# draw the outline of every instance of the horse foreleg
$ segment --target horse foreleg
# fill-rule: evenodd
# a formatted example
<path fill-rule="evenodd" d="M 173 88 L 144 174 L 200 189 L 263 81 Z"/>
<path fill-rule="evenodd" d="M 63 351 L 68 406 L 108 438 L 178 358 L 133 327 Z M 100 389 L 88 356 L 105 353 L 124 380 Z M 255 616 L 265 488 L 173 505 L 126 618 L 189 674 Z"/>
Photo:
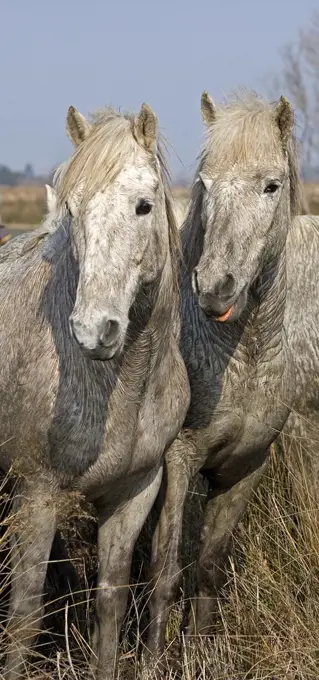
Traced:
<path fill-rule="evenodd" d="M 82 635 L 85 636 L 87 623 L 85 613 L 85 607 L 83 601 L 83 591 L 81 587 L 81 582 L 77 571 L 70 560 L 67 545 L 60 531 L 56 531 L 51 550 L 47 573 L 47 582 L 54 590 L 54 601 L 59 603 L 58 609 L 63 608 L 66 600 L 71 600 L 72 606 L 69 611 L 69 621 L 78 627 Z"/>
<path fill-rule="evenodd" d="M 24 480 L 13 502 L 13 515 L 10 540 L 11 546 L 11 588 L 8 625 L 7 623 L 8 651 L 5 672 L 5 680 L 15 680 L 22 675 L 27 674 L 25 665 L 29 650 L 40 629 L 43 613 L 43 592 L 48 560 L 56 528 L 56 510 L 52 492 L 38 480 L 36 483 Z"/>
<path fill-rule="evenodd" d="M 165 632 L 171 606 L 175 603 L 176 594 L 182 578 L 182 572 L 180 564 L 180 543 L 181 543 L 184 506 L 191 476 L 191 458 L 188 454 L 187 446 L 180 439 L 176 439 L 165 456 L 165 462 L 164 473 L 159 501 L 161 506 L 161 510 L 157 526 L 154 534 L 152 548 L 151 581 L 150 585 L 152 588 L 149 605 L 150 611 L 150 621 L 146 648 L 143 661 L 148 666 L 157 665 L 163 652 L 165 643 Z"/>
<path fill-rule="evenodd" d="M 132 558 L 134 546 L 143 525 L 155 501 L 161 483 L 162 467 L 151 474 L 148 480 L 142 479 L 140 483 L 140 489 L 135 486 L 129 498 L 119 507 L 110 509 L 107 504 L 97 507 L 99 515 L 98 546 L 98 559 L 99 563 L 97 591 L 96 596 L 96 615 L 93 645 L 92 665 L 95 671 L 97 680 L 112 680 L 115 674 L 116 667 L 118 642 L 121 628 L 126 609 Z"/>
<path fill-rule="evenodd" d="M 263 454 L 258 459 L 259 466 L 248 475 L 226 490 L 214 490 L 209 492 L 205 513 L 202 535 L 202 543 L 198 562 L 197 575 L 197 596 L 192 602 L 190 623 L 187 631 L 187 635 L 201 634 L 206 635 L 212 634 L 218 612 L 218 597 L 227 577 L 226 572 L 232 534 L 245 511 L 254 491 L 258 485 L 267 463 Z"/>

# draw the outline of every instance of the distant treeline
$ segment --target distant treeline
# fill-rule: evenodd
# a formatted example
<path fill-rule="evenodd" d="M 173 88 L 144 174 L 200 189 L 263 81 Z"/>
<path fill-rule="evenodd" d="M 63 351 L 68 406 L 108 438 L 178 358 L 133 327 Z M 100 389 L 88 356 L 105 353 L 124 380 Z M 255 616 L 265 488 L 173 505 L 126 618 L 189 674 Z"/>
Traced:
<path fill-rule="evenodd" d="M 32 164 L 27 163 L 23 171 L 17 170 L 19 171 L 11 170 L 8 166 L 0 164 L 0 185 L 5 186 L 11 186 L 11 187 L 23 185 L 38 184 L 43 184 L 48 182 L 48 177 L 41 176 L 37 176 L 34 172 Z"/>
<path fill-rule="evenodd" d="M 24 185 L 36 185 L 51 184 L 56 167 L 47 175 L 36 175 L 33 168 L 32 164 L 27 163 L 23 171 L 16 171 L 5 165 L 0 164 L 0 186 L 14 187 Z M 174 184 L 177 186 L 183 187 L 189 186 L 192 178 L 181 175 L 175 179 Z"/>
<path fill-rule="evenodd" d="M 19 170 L 13 170 L 8 166 L 0 164 L 0 186 L 14 187 L 24 185 L 42 185 L 46 183 L 51 184 L 54 171 L 53 169 L 47 176 L 35 174 L 33 167 L 31 163 L 27 163 L 23 171 Z M 302 168 L 302 177 L 305 182 L 319 182 L 319 167 Z M 176 186 L 185 187 L 191 183 L 191 178 L 184 176 L 186 175 L 181 175 L 172 183 Z"/>

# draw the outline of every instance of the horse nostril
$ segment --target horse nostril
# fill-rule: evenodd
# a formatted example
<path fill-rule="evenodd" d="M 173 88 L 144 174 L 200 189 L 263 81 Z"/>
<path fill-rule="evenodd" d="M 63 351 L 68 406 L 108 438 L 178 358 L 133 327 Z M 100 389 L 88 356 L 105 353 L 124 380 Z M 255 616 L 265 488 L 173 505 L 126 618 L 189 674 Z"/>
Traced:
<path fill-rule="evenodd" d="M 110 319 L 105 321 L 104 327 L 102 332 L 100 335 L 100 343 L 104 346 L 112 345 L 117 338 L 120 332 L 120 326 L 119 322 L 115 319 Z"/>
<path fill-rule="evenodd" d="M 193 271 L 192 281 L 193 285 L 193 289 L 196 294 L 199 295 L 198 275 L 196 267 Z"/>
<path fill-rule="evenodd" d="M 103 333 L 103 338 L 107 338 L 111 330 L 111 326 L 112 322 L 110 320 L 106 322 Z"/>
<path fill-rule="evenodd" d="M 230 273 L 225 276 L 223 280 L 219 282 L 216 288 L 216 293 L 220 296 L 226 296 L 228 297 L 234 294 L 236 288 L 236 284 L 234 276 Z"/>
<path fill-rule="evenodd" d="M 83 345 L 83 343 L 80 339 L 79 341 L 77 330 L 78 332 L 77 325 L 71 316 L 69 319 L 69 325 L 70 333 L 73 338 L 80 347 L 84 346 Z"/>
<path fill-rule="evenodd" d="M 70 317 L 69 320 L 69 328 L 71 336 L 75 337 L 74 336 L 74 322 L 72 317 Z"/>

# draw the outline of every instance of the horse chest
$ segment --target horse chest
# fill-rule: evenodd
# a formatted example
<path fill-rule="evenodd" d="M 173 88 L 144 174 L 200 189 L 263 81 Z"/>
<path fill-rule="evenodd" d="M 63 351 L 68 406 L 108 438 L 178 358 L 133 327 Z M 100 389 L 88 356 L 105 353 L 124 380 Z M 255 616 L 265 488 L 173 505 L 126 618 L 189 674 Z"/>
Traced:
<path fill-rule="evenodd" d="M 192 379 L 192 401 L 187 418 L 187 428 L 196 449 L 201 451 L 202 462 L 205 468 L 221 470 L 230 466 L 236 467 L 235 460 L 242 461 L 256 452 L 267 448 L 282 428 L 288 416 L 289 410 L 285 404 L 290 403 L 284 398 L 288 395 L 285 386 L 289 372 L 283 357 L 279 357 L 267 371 L 257 365 L 253 366 L 240 365 L 234 362 L 223 371 L 216 370 L 216 366 L 198 380 L 199 376 Z"/>
<path fill-rule="evenodd" d="M 189 389 L 185 367 L 178 353 L 172 349 L 166 355 L 149 377 L 143 397 L 139 404 L 126 400 L 120 388 L 111 406 L 102 448 L 96 461 L 83 475 L 79 481 L 80 489 L 93 498 L 105 493 L 111 498 L 113 493 L 121 495 L 122 481 L 118 487 L 113 483 L 125 479 L 126 484 L 137 476 L 146 472 L 159 464 L 164 452 L 175 438 L 182 426 L 189 402 Z"/>

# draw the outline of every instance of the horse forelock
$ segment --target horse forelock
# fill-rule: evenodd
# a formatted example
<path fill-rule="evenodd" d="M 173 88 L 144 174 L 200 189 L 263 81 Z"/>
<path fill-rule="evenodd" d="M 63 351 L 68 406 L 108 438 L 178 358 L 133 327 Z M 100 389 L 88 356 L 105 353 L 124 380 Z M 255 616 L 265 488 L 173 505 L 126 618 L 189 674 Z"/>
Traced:
<path fill-rule="evenodd" d="M 141 147 L 134 137 L 134 115 L 128 114 L 123 115 L 109 108 L 105 108 L 91 115 L 91 130 L 87 137 L 76 149 L 71 158 L 56 171 L 54 178 L 54 182 L 57 193 L 57 201 L 61 206 L 69 199 L 71 194 L 81 186 L 81 205 L 85 206 L 96 192 L 104 189 L 112 183 L 128 162 L 134 163 L 138 155 L 151 165 L 153 170 L 157 171 L 156 156 Z"/>

